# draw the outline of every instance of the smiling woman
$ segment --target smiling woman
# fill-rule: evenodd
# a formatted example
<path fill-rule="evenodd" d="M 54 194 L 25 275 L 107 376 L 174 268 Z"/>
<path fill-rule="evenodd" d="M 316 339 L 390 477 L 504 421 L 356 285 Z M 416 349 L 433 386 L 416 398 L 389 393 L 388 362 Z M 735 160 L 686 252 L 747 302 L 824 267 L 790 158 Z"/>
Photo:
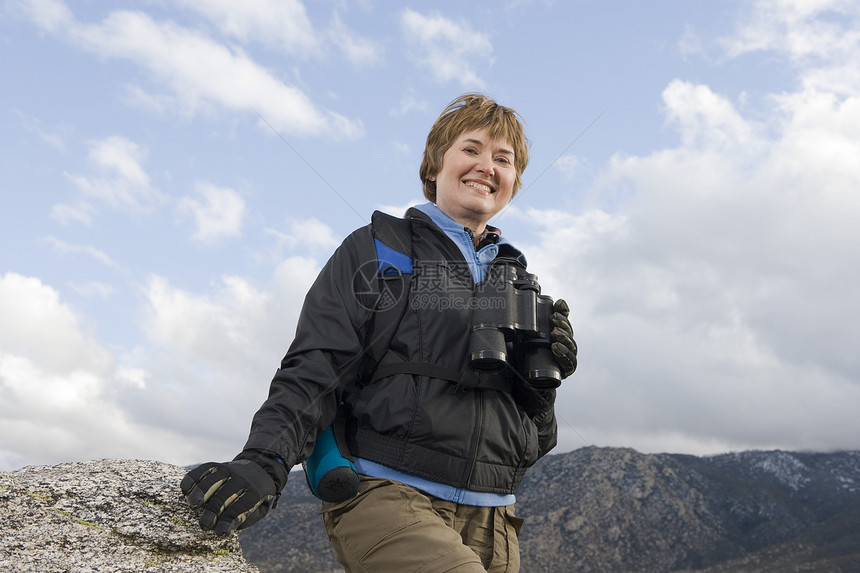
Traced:
<path fill-rule="evenodd" d="M 515 494 L 528 468 L 555 446 L 558 434 L 554 407 L 557 386 L 576 369 L 576 350 L 566 302 L 542 296 L 534 276 L 526 272 L 525 256 L 487 222 L 510 202 L 529 158 L 526 140 L 515 112 L 482 95 L 468 93 L 449 104 L 430 131 L 420 172 L 428 202 L 408 210 L 402 220 L 374 214 L 373 223 L 350 234 L 328 262 L 307 295 L 294 340 L 270 386 L 269 397 L 255 415 L 247 445 L 232 463 L 206 463 L 188 473 L 180 486 L 191 504 L 203 508 L 200 525 L 221 534 L 252 525 L 263 518 L 286 482 L 290 466 L 303 462 L 314 493 L 324 500 L 321 513 L 335 553 L 347 571 L 385 571 L 516 572 L 519 568 L 518 532 L 523 520 L 514 515 Z M 347 446 L 356 472 L 345 472 L 351 486 L 317 487 L 323 473 Z M 524 316 L 517 326 L 490 325 L 474 317 L 494 318 Z M 488 302 L 498 303 L 496 315 L 472 311 Z M 400 282 L 398 303 L 390 304 L 390 281 Z M 533 296 L 523 304 L 514 281 Z M 399 261 L 398 273 L 389 276 L 390 260 Z M 520 328 L 529 308 L 533 326 Z M 483 357 L 493 354 L 493 373 Z"/>

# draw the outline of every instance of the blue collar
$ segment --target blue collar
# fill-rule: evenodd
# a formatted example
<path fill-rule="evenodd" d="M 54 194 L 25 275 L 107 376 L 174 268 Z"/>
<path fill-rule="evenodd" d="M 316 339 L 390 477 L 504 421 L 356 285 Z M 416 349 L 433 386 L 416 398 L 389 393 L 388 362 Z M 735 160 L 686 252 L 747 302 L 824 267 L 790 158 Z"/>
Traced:
<path fill-rule="evenodd" d="M 443 211 L 435 204 L 430 202 L 414 207 L 423 212 L 457 245 L 469 267 L 475 283 L 483 281 L 488 267 L 498 252 L 498 243 L 503 240 L 499 237 L 497 241 L 481 247 L 477 252 L 475 249 L 471 231 L 456 221 Z M 498 229 L 492 229 L 499 235 Z"/>

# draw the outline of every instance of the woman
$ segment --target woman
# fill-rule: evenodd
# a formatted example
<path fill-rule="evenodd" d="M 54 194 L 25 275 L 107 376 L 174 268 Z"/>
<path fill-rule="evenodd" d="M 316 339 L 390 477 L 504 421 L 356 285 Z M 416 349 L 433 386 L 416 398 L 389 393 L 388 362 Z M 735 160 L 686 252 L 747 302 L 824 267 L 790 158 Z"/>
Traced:
<path fill-rule="evenodd" d="M 481 94 L 466 94 L 451 102 L 431 128 L 419 173 L 428 202 L 406 212 L 411 278 L 402 314 L 393 319 L 355 285 L 376 285 L 380 279 L 367 272 L 379 258 L 372 224 L 349 235 L 325 266 L 305 299 L 295 338 L 271 384 L 270 395 L 255 416 L 246 447 L 233 462 L 205 464 L 188 473 L 181 486 L 191 504 L 204 507 L 200 525 L 221 534 L 259 521 L 286 482 L 287 469 L 309 457 L 321 433 L 337 419 L 361 480 L 357 496 L 341 503 L 323 503 L 323 520 L 339 561 L 347 571 L 455 571 L 460 573 L 519 570 L 518 532 L 522 522 L 513 512 L 516 491 L 527 469 L 556 444 L 555 384 L 534 384 L 515 363 L 516 341 L 508 337 L 506 367 L 488 374 L 472 370 L 469 356 L 478 285 L 485 284 L 492 263 L 510 265 L 514 277 L 526 278 L 525 259 L 489 222 L 517 193 L 528 158 L 527 142 L 516 113 Z M 551 359 L 559 372 L 558 382 L 576 369 L 576 350 L 566 304 L 561 299 L 551 306 Z M 369 352 L 384 330 L 380 324 L 391 326 L 383 353 Z"/>

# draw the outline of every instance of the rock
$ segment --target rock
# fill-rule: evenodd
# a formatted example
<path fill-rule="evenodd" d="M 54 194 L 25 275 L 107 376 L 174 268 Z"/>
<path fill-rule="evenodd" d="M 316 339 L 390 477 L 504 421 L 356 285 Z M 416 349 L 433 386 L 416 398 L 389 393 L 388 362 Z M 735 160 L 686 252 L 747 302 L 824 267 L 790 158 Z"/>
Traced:
<path fill-rule="evenodd" d="M 25 468 L 0 475 L 0 571 L 33 572 L 157 572 L 258 573 L 258 569 L 244 559 L 236 534 L 222 537 L 201 530 L 197 521 L 197 512 L 186 504 L 178 486 L 186 469 L 154 461 L 122 460 L 97 460 L 87 462 Z"/>

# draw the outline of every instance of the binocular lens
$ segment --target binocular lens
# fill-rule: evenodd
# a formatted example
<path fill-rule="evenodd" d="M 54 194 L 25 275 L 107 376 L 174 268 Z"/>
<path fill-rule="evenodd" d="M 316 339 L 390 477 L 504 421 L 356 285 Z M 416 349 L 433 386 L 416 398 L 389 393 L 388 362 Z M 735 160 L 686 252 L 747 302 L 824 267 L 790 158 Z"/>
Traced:
<path fill-rule="evenodd" d="M 560 372 L 556 369 L 548 368 L 550 369 L 539 369 L 528 371 L 528 378 L 529 380 L 535 388 L 544 389 L 550 389 L 559 387 L 561 382 Z"/>
<path fill-rule="evenodd" d="M 505 367 L 507 358 L 505 350 L 505 340 L 504 333 L 500 330 L 496 328 L 486 328 L 476 327 L 472 332 L 470 340 L 470 365 L 472 369 L 483 371 L 494 371 Z"/>
<path fill-rule="evenodd" d="M 561 372 L 551 352 L 549 340 L 530 340 L 523 357 L 523 370 L 532 386 L 541 389 L 557 388 L 561 383 Z"/>
<path fill-rule="evenodd" d="M 474 370 L 487 371 L 493 371 L 498 370 L 504 367 L 506 363 L 506 354 L 501 352 L 486 350 L 474 352 L 470 355 L 470 365 Z"/>

